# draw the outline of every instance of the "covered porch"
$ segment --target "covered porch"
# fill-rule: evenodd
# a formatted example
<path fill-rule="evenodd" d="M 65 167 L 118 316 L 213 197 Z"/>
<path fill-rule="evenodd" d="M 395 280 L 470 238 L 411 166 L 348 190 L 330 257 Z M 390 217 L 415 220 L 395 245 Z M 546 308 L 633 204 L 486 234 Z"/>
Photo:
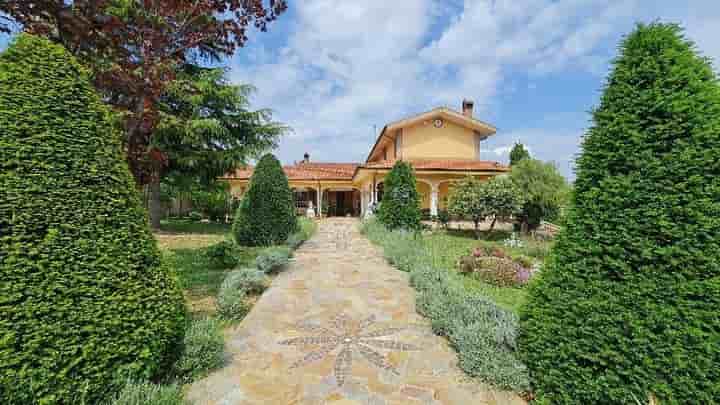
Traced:
<path fill-rule="evenodd" d="M 293 192 L 296 208 L 299 215 L 308 215 L 310 210 L 310 215 L 329 217 L 344 217 L 349 216 L 356 217 L 361 215 L 361 204 L 360 191 L 351 184 L 329 184 L 299 185 L 292 182 L 290 185 Z"/>
<path fill-rule="evenodd" d="M 440 211 L 446 209 L 449 194 L 455 182 L 469 175 L 483 180 L 487 180 L 495 174 L 488 173 L 468 172 L 463 171 L 438 173 L 429 171 L 416 171 L 416 188 L 419 194 L 421 209 L 428 215 L 432 217 L 438 215 Z M 384 180 L 389 170 L 375 170 L 362 176 L 357 176 L 360 183 L 362 209 L 360 214 L 365 215 L 369 208 L 381 202 L 384 194 Z"/>

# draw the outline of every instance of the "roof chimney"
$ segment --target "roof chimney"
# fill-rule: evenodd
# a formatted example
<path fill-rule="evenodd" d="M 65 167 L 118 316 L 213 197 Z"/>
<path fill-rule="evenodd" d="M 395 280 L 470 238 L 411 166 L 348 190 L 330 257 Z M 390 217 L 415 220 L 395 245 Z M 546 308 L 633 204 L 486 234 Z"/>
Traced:
<path fill-rule="evenodd" d="M 467 117 L 473 118 L 473 114 L 474 102 L 471 100 L 464 99 L 462 103 L 462 113 Z"/>
<path fill-rule="evenodd" d="M 306 152 L 304 155 L 303 161 L 301 162 L 305 163 L 309 163 L 310 161 L 310 154 Z"/>

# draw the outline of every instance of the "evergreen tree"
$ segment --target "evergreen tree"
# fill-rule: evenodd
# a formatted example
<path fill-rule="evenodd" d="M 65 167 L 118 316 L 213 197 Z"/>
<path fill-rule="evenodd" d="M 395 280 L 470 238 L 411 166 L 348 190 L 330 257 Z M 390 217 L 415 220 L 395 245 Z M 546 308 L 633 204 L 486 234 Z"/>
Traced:
<path fill-rule="evenodd" d="M 384 183 L 384 193 L 378 213 L 378 218 L 384 225 L 390 229 L 419 229 L 421 224 L 421 216 L 420 201 L 419 194 L 416 187 L 416 180 L 413 168 L 410 164 L 403 161 L 398 161 L 386 177 Z"/>
<path fill-rule="evenodd" d="M 512 166 L 524 159 L 528 159 L 531 157 L 529 153 L 525 148 L 523 144 L 518 142 L 514 144 L 509 156 L 510 161 L 510 165 Z"/>
<path fill-rule="evenodd" d="M 154 375 L 182 337 L 184 326 L 184 300 L 177 285 L 164 266 L 123 153 L 119 134 L 113 131 L 110 114 L 91 86 L 88 72 L 63 48 L 37 36 L 21 35 L 0 57 L 0 402 L 6 404 L 44 403 L 49 404 L 96 403 L 116 387 L 117 378 L 148 378 Z"/>
<path fill-rule="evenodd" d="M 549 404 L 613 404 L 646 403 L 650 395 L 656 396 L 662 404 L 707 404 L 720 402 L 720 176 L 720 88 L 708 59 L 697 56 L 693 45 L 683 38 L 679 26 L 657 23 L 639 26 L 624 40 L 582 148 L 578 161 L 573 207 L 539 282 L 532 287 L 521 317 L 520 346 L 539 398 Z"/>
<path fill-rule="evenodd" d="M 284 243 L 290 234 L 297 230 L 297 222 L 293 194 L 289 187 L 288 180 L 279 161 L 271 154 L 266 154 L 259 162 L 254 171 L 250 181 L 250 185 L 240 204 L 235 219 L 233 230 L 236 240 L 239 244 L 247 246 L 267 246 Z"/>

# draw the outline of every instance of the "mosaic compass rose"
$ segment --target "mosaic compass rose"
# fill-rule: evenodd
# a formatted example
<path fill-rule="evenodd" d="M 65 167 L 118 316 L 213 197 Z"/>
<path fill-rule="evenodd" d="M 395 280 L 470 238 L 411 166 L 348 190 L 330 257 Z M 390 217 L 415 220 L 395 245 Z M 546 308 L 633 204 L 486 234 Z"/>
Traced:
<path fill-rule="evenodd" d="M 352 322 L 345 314 L 339 314 L 332 319 L 328 328 L 304 322 L 296 325 L 297 329 L 312 333 L 312 336 L 298 337 L 281 341 L 279 344 L 283 345 L 304 347 L 315 346 L 316 348 L 292 364 L 291 368 L 297 368 L 326 358 L 338 348 L 340 348 L 336 356 L 333 370 L 335 378 L 339 386 L 343 386 L 347 377 L 352 371 L 353 354 L 358 355 L 375 367 L 398 375 L 399 373 L 387 360 L 385 356 L 378 352 L 374 348 L 396 351 L 418 351 L 419 347 L 386 338 L 406 329 L 404 328 L 385 328 L 372 330 L 376 319 L 374 315 L 357 323 Z"/>

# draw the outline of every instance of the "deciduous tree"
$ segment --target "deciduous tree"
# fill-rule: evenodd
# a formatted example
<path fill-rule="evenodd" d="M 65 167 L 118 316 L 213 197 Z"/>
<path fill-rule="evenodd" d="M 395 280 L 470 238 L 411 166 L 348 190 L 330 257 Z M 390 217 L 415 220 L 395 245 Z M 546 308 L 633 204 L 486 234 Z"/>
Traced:
<path fill-rule="evenodd" d="M 94 82 L 105 98 L 120 113 L 125 131 L 125 149 L 131 170 L 138 185 L 151 184 L 159 190 L 160 175 L 168 160 L 167 152 L 157 148 L 154 141 L 155 128 L 160 120 L 160 101 L 168 86 L 172 83 L 179 68 L 189 62 L 203 58 L 217 59 L 231 55 L 246 43 L 248 29 L 254 27 L 262 31 L 287 8 L 286 0 L 248 0 L 244 1 L 222 0 L 6 0 L 0 3 L 0 12 L 5 13 L 0 20 L 0 31 L 10 32 L 13 23 L 19 23 L 25 31 L 47 37 L 62 44 L 93 70 Z"/>
<path fill-rule="evenodd" d="M 557 168 L 554 163 L 529 158 L 522 160 L 513 166 L 510 175 L 513 182 L 519 190 L 524 200 L 523 208 L 518 217 L 522 225 L 522 229 L 526 232 L 537 228 L 543 220 L 557 216 L 565 203 L 565 198 L 568 194 L 568 184 Z"/>
<path fill-rule="evenodd" d="M 479 231 L 479 223 L 485 220 L 489 214 L 488 209 L 483 200 L 484 191 L 483 190 L 483 182 L 475 177 L 468 176 L 455 184 L 448 197 L 448 210 L 451 215 L 459 218 L 472 220 L 474 224 L 476 235 Z"/>

